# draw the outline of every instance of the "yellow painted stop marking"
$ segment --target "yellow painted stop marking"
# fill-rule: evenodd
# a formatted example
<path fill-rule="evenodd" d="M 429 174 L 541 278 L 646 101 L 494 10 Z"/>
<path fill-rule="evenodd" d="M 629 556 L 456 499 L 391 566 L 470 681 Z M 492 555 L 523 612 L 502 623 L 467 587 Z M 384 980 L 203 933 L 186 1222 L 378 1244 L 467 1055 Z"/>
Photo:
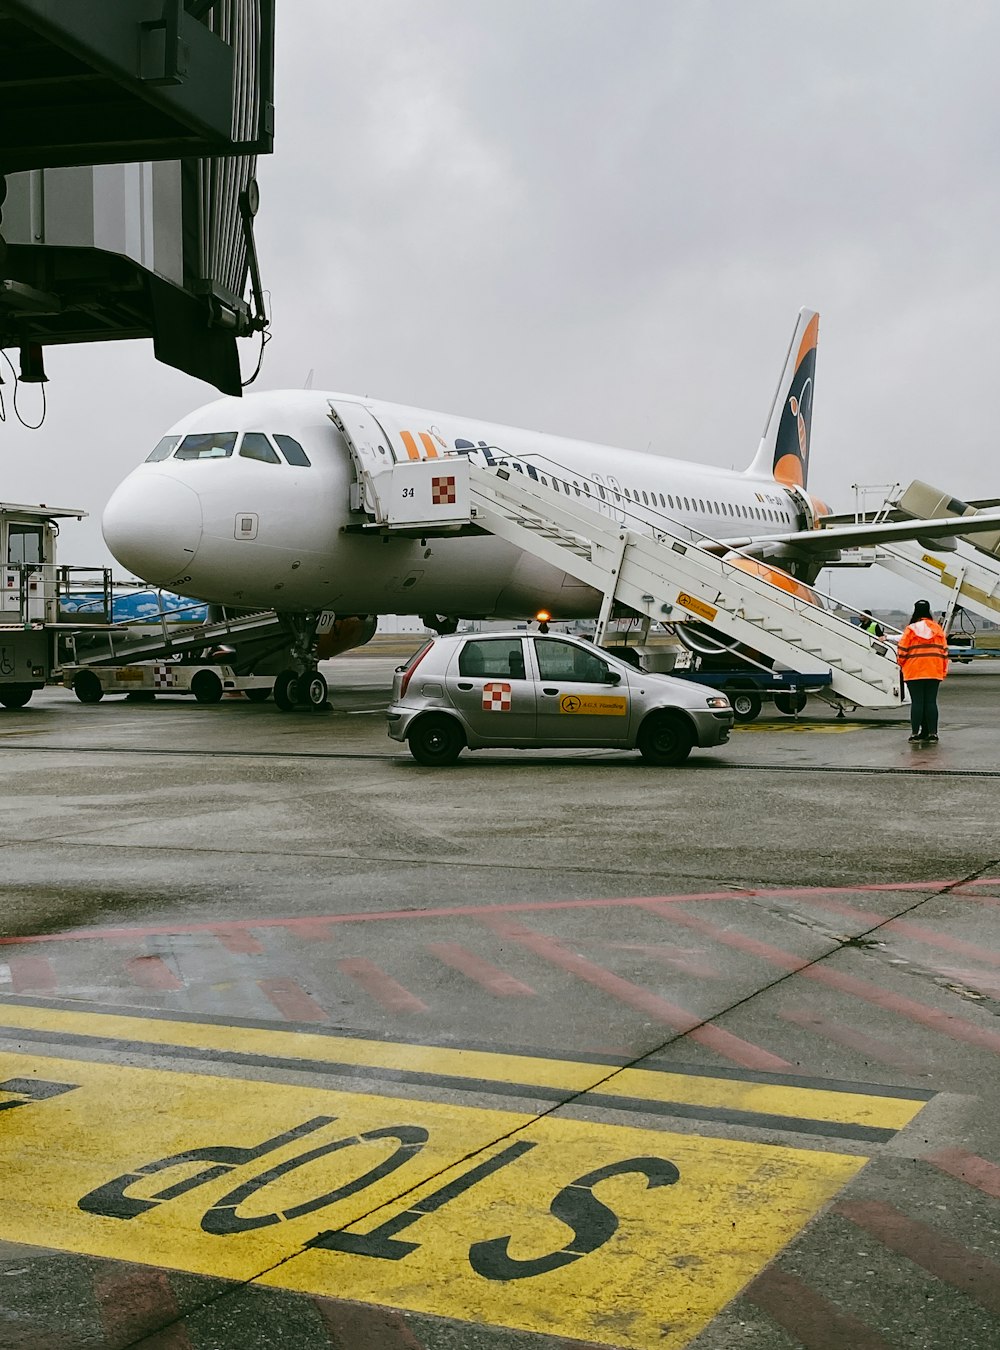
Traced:
<path fill-rule="evenodd" d="M 842 1153 L 575 1119 L 558 1111 L 538 1118 L 527 1112 L 60 1058 L 32 1053 L 0 1054 L 0 1239 L 394 1307 L 636 1350 L 668 1350 L 685 1345 L 864 1165 L 866 1158 Z M 916 1114 L 923 1101 L 891 1099 L 895 1128 Z M 860 1109 L 867 1100 L 862 1089 L 851 1100 Z"/>

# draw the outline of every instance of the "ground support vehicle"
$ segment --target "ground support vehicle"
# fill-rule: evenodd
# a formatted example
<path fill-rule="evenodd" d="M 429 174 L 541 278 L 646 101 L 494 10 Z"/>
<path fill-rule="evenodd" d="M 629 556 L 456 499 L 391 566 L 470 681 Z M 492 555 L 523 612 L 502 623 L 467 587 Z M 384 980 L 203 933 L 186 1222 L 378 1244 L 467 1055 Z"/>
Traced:
<path fill-rule="evenodd" d="M 25 707 L 34 692 L 51 681 L 59 665 L 61 640 L 82 626 L 73 606 L 81 589 L 94 598 L 85 622 L 90 631 L 109 631 L 111 583 L 108 569 L 65 566 L 56 564 L 56 544 L 60 520 L 85 517 L 86 512 L 72 508 L 55 508 L 0 502 L 0 706 L 10 709 Z"/>
<path fill-rule="evenodd" d="M 728 697 L 692 683 L 642 671 L 585 641 L 564 635 L 516 632 L 453 635 L 428 641 L 395 675 L 387 732 L 395 740 L 406 741 L 413 756 L 424 765 L 454 764 L 462 750 L 498 747 L 529 749 L 559 747 L 637 749 L 646 761 L 661 765 L 680 765 L 694 748 L 719 746 L 728 740 L 734 718 Z"/>
<path fill-rule="evenodd" d="M 107 694 L 124 694 L 150 699 L 158 695 L 192 695 L 199 703 L 212 704 L 220 702 L 225 694 L 243 692 L 251 702 L 265 702 L 270 695 L 275 681 L 274 675 L 239 675 L 228 665 L 191 662 L 184 663 L 166 661 L 129 664 L 118 666 L 63 665 L 63 684 L 72 690 L 82 703 L 97 703 Z"/>
<path fill-rule="evenodd" d="M 764 702 L 771 699 L 778 711 L 788 716 L 795 716 L 806 707 L 808 693 L 820 693 L 829 686 L 832 677 L 819 674 L 806 677 L 796 672 L 759 669 L 749 666 L 701 669 L 696 659 L 690 667 L 674 667 L 674 676 L 723 691 L 731 700 L 736 722 L 751 722 L 759 716 Z"/>

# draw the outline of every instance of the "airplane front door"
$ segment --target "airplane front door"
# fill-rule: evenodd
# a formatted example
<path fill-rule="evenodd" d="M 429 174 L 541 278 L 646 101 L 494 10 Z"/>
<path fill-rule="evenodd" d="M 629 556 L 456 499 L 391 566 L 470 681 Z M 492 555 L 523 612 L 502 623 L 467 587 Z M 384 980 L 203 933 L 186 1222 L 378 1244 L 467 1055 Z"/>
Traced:
<path fill-rule="evenodd" d="M 356 502 L 352 500 L 352 509 L 362 510 L 384 522 L 388 517 L 390 475 L 396 461 L 389 438 L 369 409 L 362 404 L 345 400 L 328 400 L 330 418 L 346 440 L 356 467 L 358 497 Z"/>

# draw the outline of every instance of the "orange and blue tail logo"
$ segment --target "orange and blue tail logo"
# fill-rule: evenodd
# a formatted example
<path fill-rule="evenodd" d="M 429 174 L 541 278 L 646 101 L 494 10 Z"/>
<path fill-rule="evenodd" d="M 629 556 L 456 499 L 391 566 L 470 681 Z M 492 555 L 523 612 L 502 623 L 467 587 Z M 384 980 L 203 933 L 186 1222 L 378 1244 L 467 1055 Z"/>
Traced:
<path fill-rule="evenodd" d="M 772 472 L 775 480 L 804 487 L 808 476 L 809 454 L 819 316 L 814 314 L 806 326 L 795 359 L 794 370 L 790 386 L 786 392 L 775 443 Z"/>

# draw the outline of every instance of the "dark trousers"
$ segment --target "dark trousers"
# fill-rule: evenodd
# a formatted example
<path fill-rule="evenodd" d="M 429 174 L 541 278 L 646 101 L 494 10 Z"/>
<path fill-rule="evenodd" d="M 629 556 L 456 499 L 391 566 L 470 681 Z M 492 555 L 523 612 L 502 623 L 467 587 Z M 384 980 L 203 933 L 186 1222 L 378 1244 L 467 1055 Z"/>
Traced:
<path fill-rule="evenodd" d="M 906 682 L 911 702 L 911 724 L 912 734 L 927 738 L 938 734 L 938 717 L 937 698 L 940 681 L 935 679 L 921 679 Z"/>

